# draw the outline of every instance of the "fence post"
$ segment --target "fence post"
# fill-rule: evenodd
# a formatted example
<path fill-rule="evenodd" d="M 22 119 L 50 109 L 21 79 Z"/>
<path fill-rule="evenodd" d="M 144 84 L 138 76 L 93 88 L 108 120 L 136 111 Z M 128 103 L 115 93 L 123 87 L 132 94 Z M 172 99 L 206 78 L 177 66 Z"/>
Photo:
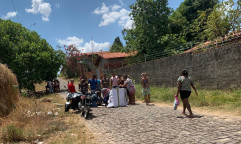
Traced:
<path fill-rule="evenodd" d="M 144 54 L 145 62 L 146 64 L 146 54 Z"/>

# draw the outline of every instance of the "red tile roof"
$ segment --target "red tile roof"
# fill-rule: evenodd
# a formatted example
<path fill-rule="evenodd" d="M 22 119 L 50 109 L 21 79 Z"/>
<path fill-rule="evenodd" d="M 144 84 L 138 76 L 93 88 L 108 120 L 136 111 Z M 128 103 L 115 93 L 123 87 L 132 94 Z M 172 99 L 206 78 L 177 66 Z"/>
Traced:
<path fill-rule="evenodd" d="M 230 37 L 236 39 L 240 39 L 241 33 L 241 28 L 240 31 L 236 31 L 229 33 L 226 35 L 225 35 L 224 39 L 221 37 L 215 39 L 213 43 L 216 44 L 217 44 L 217 41 L 224 40 L 224 41 L 229 39 Z M 196 46 L 184 52 L 185 53 L 189 53 L 197 50 L 204 47 L 209 45 L 212 44 L 212 41 L 209 41 L 205 42 L 202 44 Z"/>
<path fill-rule="evenodd" d="M 95 54 L 105 59 L 121 58 L 123 58 L 133 55 L 133 53 L 129 54 L 131 53 L 126 53 L 118 52 L 112 53 L 108 51 L 104 51 L 102 52 L 87 53 L 82 53 L 82 55 L 87 55 L 88 56 L 94 54 Z"/>
<path fill-rule="evenodd" d="M 98 55 L 104 58 L 105 59 L 117 58 L 121 58 L 130 56 L 130 54 L 129 53 L 125 53 L 118 52 L 114 53 L 105 53 Z"/>

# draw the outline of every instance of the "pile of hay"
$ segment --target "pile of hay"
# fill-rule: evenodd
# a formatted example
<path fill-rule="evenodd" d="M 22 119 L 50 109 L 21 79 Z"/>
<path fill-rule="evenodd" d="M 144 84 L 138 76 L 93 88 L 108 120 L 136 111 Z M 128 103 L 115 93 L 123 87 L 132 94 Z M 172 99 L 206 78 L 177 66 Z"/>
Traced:
<path fill-rule="evenodd" d="M 20 95 L 18 87 L 18 84 L 16 76 L 13 74 L 11 70 L 7 68 L 7 66 L 0 63 L 0 117 L 5 116 L 10 113 L 12 109 L 13 109 L 15 104 L 18 100 Z"/>

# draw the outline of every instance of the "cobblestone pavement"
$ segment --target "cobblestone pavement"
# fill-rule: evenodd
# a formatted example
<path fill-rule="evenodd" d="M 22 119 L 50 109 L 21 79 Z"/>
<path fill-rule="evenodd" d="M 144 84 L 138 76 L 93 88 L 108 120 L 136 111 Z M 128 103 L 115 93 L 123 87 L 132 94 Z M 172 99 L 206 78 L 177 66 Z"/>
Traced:
<path fill-rule="evenodd" d="M 198 115 L 194 118 L 186 118 L 181 115 L 181 110 L 174 111 L 172 108 L 163 106 L 153 106 L 155 105 L 147 106 L 144 104 L 137 104 L 137 105 L 125 107 L 113 108 L 106 108 L 102 107 L 98 108 L 92 108 L 89 119 L 86 120 L 86 125 L 90 130 L 96 137 L 97 143 L 110 144 L 138 144 L 169 143 L 173 144 L 178 143 L 178 144 L 187 143 L 213 143 L 222 144 L 220 143 L 241 144 L 241 119 L 235 119 L 223 118 L 214 116 Z M 65 81 L 61 80 L 62 86 L 67 84 Z M 65 96 L 66 92 L 62 93 L 62 95 Z"/>
<path fill-rule="evenodd" d="M 138 104 L 138 105 L 116 108 L 92 108 L 90 120 L 86 120 L 87 125 L 92 132 L 97 136 L 97 143 L 101 143 L 105 144 L 110 143 L 123 144 L 134 143 L 138 144 L 142 143 L 146 144 L 161 143 L 219 143 L 241 143 L 241 119 L 231 119 L 233 120 L 211 116 L 206 116 L 196 115 L 196 117 L 191 119 L 181 116 L 181 111 L 173 111 L 170 107 L 154 106 L 147 106 L 143 104 Z"/>

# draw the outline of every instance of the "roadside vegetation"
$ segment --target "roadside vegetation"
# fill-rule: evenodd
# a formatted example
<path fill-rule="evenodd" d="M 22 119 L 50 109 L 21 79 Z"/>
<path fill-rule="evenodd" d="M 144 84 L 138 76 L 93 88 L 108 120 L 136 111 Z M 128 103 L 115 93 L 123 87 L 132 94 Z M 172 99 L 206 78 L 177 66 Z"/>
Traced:
<path fill-rule="evenodd" d="M 130 6 L 131 11 L 130 16 L 133 18 L 134 24 L 132 29 L 122 29 L 123 38 L 126 42 L 125 50 L 130 51 L 137 51 L 138 53 L 134 56 L 127 59 L 128 64 L 136 63 L 158 59 L 162 57 L 165 57 L 182 53 L 182 52 L 195 46 L 202 46 L 202 43 L 209 41 L 216 42 L 220 37 L 224 38 L 225 35 L 230 36 L 235 33 L 240 33 L 241 14 L 240 10 L 241 6 L 241 1 L 227 0 L 223 1 L 217 0 L 185 0 L 180 4 L 178 8 L 174 10 L 168 6 L 170 1 L 166 0 L 138 0 Z M 122 51 L 120 44 L 117 50 Z M 116 48 L 115 42 L 112 47 Z"/>
<path fill-rule="evenodd" d="M 13 22 L 10 20 L 6 20 L 0 19 L 0 59 L 1 63 L 6 64 L 13 72 L 16 76 L 18 80 L 20 90 L 21 89 L 26 89 L 34 91 L 35 87 L 34 84 L 39 83 L 46 80 L 52 80 L 56 77 L 60 67 L 63 65 L 65 58 L 65 54 L 60 50 L 54 50 L 52 46 L 48 44 L 46 40 L 41 38 L 39 34 L 34 31 L 31 31 L 21 25 L 21 24 Z"/>
<path fill-rule="evenodd" d="M 12 72 L 7 66 L 0 63 L 0 117 L 9 114 L 15 106 L 19 98 L 20 94 L 18 88 L 18 84 L 16 76 L 12 73 Z"/>
<path fill-rule="evenodd" d="M 239 115 L 241 115 L 241 89 L 225 90 L 212 90 L 198 89 L 199 96 L 196 96 L 195 93 L 192 93 L 189 100 L 192 106 L 205 108 L 219 110 L 235 113 Z M 173 88 L 162 86 L 151 86 L 151 101 L 154 102 L 163 102 L 167 103 L 172 104 L 174 100 L 174 96 L 177 92 L 177 88 Z M 142 94 L 142 89 L 141 85 L 137 84 L 135 85 L 137 89 L 136 94 L 136 98 L 139 100 L 144 100 L 144 98 Z"/>
<path fill-rule="evenodd" d="M 77 114 L 72 111 L 68 113 L 64 113 L 64 99 L 61 95 L 57 94 L 52 94 L 50 95 L 44 95 L 41 97 L 30 97 L 32 98 L 21 96 L 19 99 L 19 101 L 16 105 L 15 109 L 10 114 L 5 117 L 0 118 L 0 143 L 23 143 L 21 142 L 30 143 L 36 143 L 40 142 L 49 143 L 59 144 L 74 143 L 82 143 L 80 144 L 89 143 L 93 143 L 93 137 L 88 131 L 84 124 L 83 118 L 82 120 L 79 114 Z M 44 84 L 35 86 L 37 90 L 44 90 Z"/>

